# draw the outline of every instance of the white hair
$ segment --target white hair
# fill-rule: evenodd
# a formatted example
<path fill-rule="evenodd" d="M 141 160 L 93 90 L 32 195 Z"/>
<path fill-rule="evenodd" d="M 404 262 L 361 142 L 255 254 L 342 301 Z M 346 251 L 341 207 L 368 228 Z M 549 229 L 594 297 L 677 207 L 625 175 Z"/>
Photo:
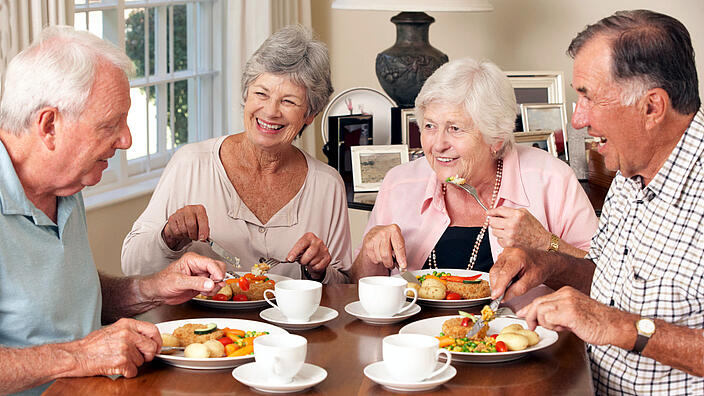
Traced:
<path fill-rule="evenodd" d="M 124 71 L 127 76 L 133 76 L 135 69 L 134 64 L 124 52 L 113 45 L 88 32 L 75 30 L 69 26 L 53 26 L 43 30 L 35 42 L 12 59 L 7 68 L 0 106 L 0 128 L 17 135 L 27 131 L 36 112 L 44 107 L 55 107 L 70 120 L 76 120 L 85 108 L 94 80 L 97 65 L 101 63 L 112 65 Z"/>
<path fill-rule="evenodd" d="M 434 102 L 457 105 L 463 105 L 465 111 L 476 127 L 481 133 L 485 142 L 490 145 L 503 142 L 496 155 L 500 158 L 515 145 L 514 132 L 517 106 L 513 88 L 507 76 L 492 61 L 484 60 L 480 62 L 470 58 L 463 58 L 446 63 L 435 71 L 426 81 L 418 95 L 415 102 L 415 113 L 418 119 L 422 120 L 424 112 L 428 105 Z"/>

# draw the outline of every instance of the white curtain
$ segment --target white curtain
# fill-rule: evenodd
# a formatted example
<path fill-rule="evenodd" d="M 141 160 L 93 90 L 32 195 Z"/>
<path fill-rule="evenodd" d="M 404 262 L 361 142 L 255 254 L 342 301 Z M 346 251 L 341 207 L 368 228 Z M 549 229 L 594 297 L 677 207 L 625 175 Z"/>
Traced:
<path fill-rule="evenodd" d="M 0 82 L 4 81 L 4 70 L 12 57 L 31 44 L 44 27 L 52 25 L 73 25 L 73 18 L 74 0 L 0 0 Z"/>
<path fill-rule="evenodd" d="M 227 1 L 228 9 L 226 13 L 226 28 L 227 58 L 226 65 L 227 69 L 225 78 L 230 108 L 226 122 L 228 129 L 223 133 L 235 133 L 243 130 L 241 89 L 240 82 L 242 70 L 247 60 L 266 38 L 279 28 L 292 24 L 300 24 L 311 27 L 311 0 L 233 0 Z M 297 141 L 296 145 L 315 156 L 315 139 L 314 132 L 310 126 L 303 134 L 302 138 Z"/>

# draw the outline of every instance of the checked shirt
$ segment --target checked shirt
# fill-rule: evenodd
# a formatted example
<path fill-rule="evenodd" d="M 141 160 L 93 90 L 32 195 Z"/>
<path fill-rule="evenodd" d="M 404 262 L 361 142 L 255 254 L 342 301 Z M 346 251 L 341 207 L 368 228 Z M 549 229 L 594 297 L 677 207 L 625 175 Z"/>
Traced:
<path fill-rule="evenodd" d="M 626 178 L 617 173 L 605 201 L 598 231 L 594 238 L 587 258 L 592 259 L 596 265 L 591 291 L 591 297 L 605 304 L 645 317 L 656 318 L 678 325 L 700 329 L 704 329 L 704 239 L 702 231 L 704 216 L 704 108 L 700 108 L 689 127 L 653 180 L 644 188 L 640 177 Z M 704 394 L 704 378 L 694 376 L 634 353 L 612 346 L 588 345 L 596 394 Z"/>

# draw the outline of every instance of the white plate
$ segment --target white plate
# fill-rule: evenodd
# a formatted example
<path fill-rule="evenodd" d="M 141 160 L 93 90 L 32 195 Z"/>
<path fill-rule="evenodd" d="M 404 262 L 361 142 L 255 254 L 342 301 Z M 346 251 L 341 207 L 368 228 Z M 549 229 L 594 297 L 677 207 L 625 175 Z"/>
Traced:
<path fill-rule="evenodd" d="M 421 311 L 421 307 L 414 303 L 413 307 L 402 313 L 389 317 L 382 317 L 370 315 L 363 307 L 360 301 L 356 301 L 346 305 L 345 310 L 347 313 L 367 323 L 372 324 L 379 325 L 397 323 L 414 315 Z M 404 307 L 411 303 L 407 302 Z"/>
<path fill-rule="evenodd" d="M 490 300 L 489 296 L 484 298 L 456 300 L 437 300 L 422 298 L 419 297 L 416 302 L 421 305 L 430 307 L 452 309 L 469 307 L 479 305 Z M 440 272 L 447 272 L 453 274 L 451 275 L 466 277 L 470 276 L 481 275 L 480 279 L 485 280 L 489 283 L 489 273 L 471 270 L 451 269 L 443 269 L 441 268 L 436 270 L 430 269 L 410 271 L 413 275 L 418 276 L 426 274 L 431 274 L 435 271 Z M 395 274 L 396 278 L 401 276 L 399 274 Z"/>
<path fill-rule="evenodd" d="M 156 325 L 161 333 L 171 333 L 177 328 L 189 323 L 198 324 L 202 324 L 215 323 L 219 329 L 227 327 L 247 331 L 266 331 L 272 334 L 288 334 L 287 331 L 279 327 L 266 323 L 248 320 L 220 318 L 197 318 L 157 323 Z M 178 351 L 173 354 L 157 354 L 156 356 L 161 359 L 166 363 L 178 367 L 192 369 L 216 369 L 231 368 L 250 361 L 254 359 L 254 355 L 250 355 L 237 357 L 230 357 L 199 359 L 189 358 L 184 357 L 182 352 Z"/>
<path fill-rule="evenodd" d="M 522 351 L 514 351 L 490 353 L 451 352 L 453 362 L 458 361 L 478 363 L 492 363 L 509 361 L 521 358 L 532 352 L 540 350 L 549 346 L 556 342 L 558 338 L 558 334 L 554 331 L 538 326 L 535 330 L 540 337 L 539 343 Z M 453 315 L 451 316 L 435 317 L 416 321 L 402 327 L 399 332 L 401 334 L 407 333 L 437 336 L 442 332 L 442 325 L 446 320 L 458 317 Z M 504 318 L 499 317 L 490 322 L 490 326 L 487 334 L 495 334 L 508 325 L 517 323 L 527 328 L 526 322 L 522 319 Z"/>
<path fill-rule="evenodd" d="M 379 361 L 368 365 L 364 368 L 364 374 L 373 381 L 383 386 L 392 390 L 404 392 L 411 391 L 423 391 L 432 389 L 452 379 L 457 373 L 456 369 L 451 365 L 435 376 L 420 382 L 402 382 L 392 377 L 388 372 L 383 361 Z M 436 369 L 440 368 L 445 363 L 438 363 Z"/>
<path fill-rule="evenodd" d="M 260 312 L 259 316 L 266 321 L 276 324 L 281 327 L 290 330 L 305 330 L 315 328 L 324 324 L 338 317 L 338 312 L 334 309 L 322 306 L 319 306 L 317 310 L 312 315 L 308 322 L 291 322 L 277 309 L 273 307 L 264 310 Z"/>
<path fill-rule="evenodd" d="M 205 306 L 223 309 L 248 309 L 259 308 L 269 306 L 266 300 L 240 301 L 219 301 L 206 299 L 194 298 L 190 301 L 192 301 Z M 291 279 L 291 278 L 285 276 L 273 274 L 267 274 L 267 277 L 271 279 L 275 282 L 278 282 Z M 245 275 L 248 272 L 236 272 L 241 276 Z"/>
<path fill-rule="evenodd" d="M 256 363 L 248 363 L 235 368 L 232 373 L 233 377 L 238 381 L 259 391 L 271 393 L 287 393 L 301 391 L 317 385 L 327 378 L 327 370 L 312 364 L 305 363 L 299 373 L 294 377 L 292 382 L 288 384 L 274 385 L 269 383 L 264 373 L 257 370 Z"/>
<path fill-rule="evenodd" d="M 346 103 L 346 99 L 351 99 L 353 108 L 353 114 L 359 114 L 363 112 L 373 116 L 373 128 L 372 135 L 374 145 L 387 145 L 391 144 L 391 108 L 397 106 L 393 100 L 383 93 L 371 88 L 361 87 L 348 89 L 335 96 L 325 109 L 323 113 L 321 125 L 322 136 L 324 144 L 328 142 L 327 116 L 347 115 L 351 114 Z M 360 111 L 360 104 L 362 107 Z"/>

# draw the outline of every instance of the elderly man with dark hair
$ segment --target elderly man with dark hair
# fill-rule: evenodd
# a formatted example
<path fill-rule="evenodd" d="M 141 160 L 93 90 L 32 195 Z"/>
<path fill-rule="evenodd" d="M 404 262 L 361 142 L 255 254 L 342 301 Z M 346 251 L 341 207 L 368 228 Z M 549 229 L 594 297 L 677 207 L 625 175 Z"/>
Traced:
<path fill-rule="evenodd" d="M 110 157 L 119 149 L 130 148 L 131 138 L 126 119 L 130 104 L 130 89 L 127 76 L 135 67 L 122 51 L 87 32 L 78 32 L 68 27 L 47 28 L 34 44 L 16 56 L 9 64 L 0 109 L 0 228 L 3 234 L 0 243 L 0 394 L 22 391 L 38 395 L 44 388 L 38 386 L 60 377 L 120 374 L 129 377 L 137 375 L 137 367 L 152 359 L 162 346 L 161 336 L 155 325 L 131 319 L 122 319 L 101 329 L 101 324 L 113 322 L 124 316 L 132 316 L 164 303 L 178 305 L 199 293 L 212 294 L 224 276 L 224 263 L 192 254 L 184 256 L 159 273 L 144 278 L 113 278 L 96 272 L 87 238 L 85 210 L 80 190 L 99 181 Z"/>
<path fill-rule="evenodd" d="M 580 96 L 571 122 L 575 128 L 588 128 L 590 135 L 600 138 L 599 151 L 605 158 L 607 167 L 618 171 L 606 198 L 598 232 L 585 259 L 528 249 L 507 249 L 492 269 L 492 297 L 500 296 L 514 277 L 518 278 L 506 291 L 507 298 L 524 293 L 531 287 L 543 282 L 562 289 L 554 293 L 537 299 L 519 312 L 533 327 L 537 324 L 556 330 L 569 330 L 588 343 L 596 392 L 600 394 L 704 394 L 704 264 L 704 241 L 700 229 L 704 219 L 704 116 L 699 97 L 693 49 L 688 31 L 680 22 L 668 16 L 645 10 L 619 12 L 589 26 L 572 41 L 567 53 L 574 58 L 573 85 Z"/>

